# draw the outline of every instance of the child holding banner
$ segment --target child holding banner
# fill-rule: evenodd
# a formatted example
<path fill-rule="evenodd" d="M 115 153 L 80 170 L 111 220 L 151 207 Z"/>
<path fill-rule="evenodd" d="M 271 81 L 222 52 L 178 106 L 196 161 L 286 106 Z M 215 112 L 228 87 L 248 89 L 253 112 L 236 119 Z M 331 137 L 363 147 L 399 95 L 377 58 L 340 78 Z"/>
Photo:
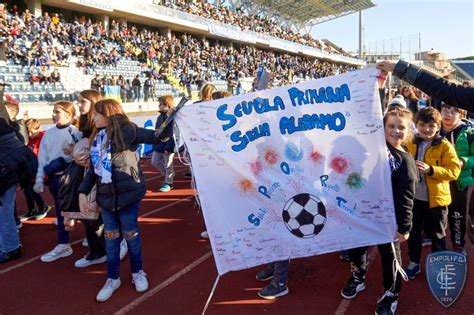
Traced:
<path fill-rule="evenodd" d="M 173 136 L 171 135 L 169 139 L 165 142 L 153 145 L 153 153 L 151 163 L 155 168 L 159 170 L 164 177 L 163 183 L 159 191 L 162 192 L 169 192 L 173 187 L 173 179 L 175 174 L 173 162 L 175 147 L 175 141 Z M 157 128 L 167 119 L 167 111 L 174 106 L 174 98 L 170 95 L 164 95 L 159 98 L 159 116 L 158 116 L 154 127 Z"/>
<path fill-rule="evenodd" d="M 415 119 L 418 134 L 413 142 L 408 143 L 408 148 L 411 154 L 415 157 L 417 166 L 421 174 L 421 181 L 417 188 L 413 210 L 413 228 L 408 243 L 410 261 L 406 271 L 409 278 L 413 279 L 421 272 L 420 267 L 422 240 L 422 229 L 431 240 L 432 252 L 446 250 L 446 234 L 448 210 L 447 206 L 451 204 L 451 195 L 448 183 L 457 179 L 460 173 L 461 167 L 455 150 L 449 141 L 441 137 L 439 133 L 441 127 L 442 117 L 439 111 L 431 107 L 425 107 L 417 112 Z"/>
<path fill-rule="evenodd" d="M 392 188 L 397 226 L 397 234 L 395 240 L 391 243 L 379 244 L 378 249 L 381 257 L 384 293 L 378 302 L 375 314 L 394 314 L 398 303 L 398 294 L 401 288 L 401 277 L 398 271 L 394 280 L 393 262 L 395 257 L 400 265 L 401 263 L 400 243 L 408 239 L 412 223 L 412 210 L 418 176 L 417 168 L 414 160 L 403 144 L 411 135 L 412 114 L 407 108 L 395 107 L 384 115 L 384 127 L 390 166 L 392 172 L 391 176 Z M 367 263 L 367 247 L 349 249 L 349 256 L 352 274 L 347 284 L 341 291 L 342 298 L 352 299 L 361 291 L 365 289 L 365 278 Z"/>
<path fill-rule="evenodd" d="M 142 143 L 155 144 L 165 140 L 169 135 L 173 124 L 169 124 L 160 135 L 154 131 L 138 127 L 130 121 L 117 101 L 110 99 L 97 101 L 94 106 L 93 119 L 95 126 L 90 138 L 91 142 L 90 156 L 91 164 L 78 190 L 81 209 L 86 209 L 87 197 L 94 185 L 97 185 L 96 202 L 100 206 L 104 225 L 107 262 L 107 281 L 97 295 L 96 300 L 102 302 L 108 300 L 121 284 L 119 276 L 120 259 L 121 234 L 128 244 L 132 281 L 137 292 L 145 292 L 148 288 L 148 282 L 142 265 L 141 239 L 138 227 L 138 213 L 140 202 L 145 194 L 145 182 L 137 154 L 138 144 Z"/>

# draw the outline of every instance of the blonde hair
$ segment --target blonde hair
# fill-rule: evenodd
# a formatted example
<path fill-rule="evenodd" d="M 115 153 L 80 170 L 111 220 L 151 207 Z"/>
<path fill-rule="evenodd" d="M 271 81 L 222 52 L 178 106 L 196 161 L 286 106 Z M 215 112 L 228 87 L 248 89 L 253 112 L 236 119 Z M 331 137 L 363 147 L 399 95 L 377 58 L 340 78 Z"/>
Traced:
<path fill-rule="evenodd" d="M 55 103 L 54 102 L 54 107 L 57 107 L 70 115 L 71 119 L 71 124 L 77 127 L 78 121 L 76 117 L 76 113 L 75 108 L 72 102 L 64 100 L 62 100 Z"/>
<path fill-rule="evenodd" d="M 216 89 L 215 85 L 209 83 L 205 83 L 207 84 L 204 84 L 200 92 L 200 94 L 201 100 L 206 101 L 213 100 L 212 95 L 216 90 Z"/>
<path fill-rule="evenodd" d="M 25 125 L 29 133 L 30 131 L 30 134 L 33 129 L 38 130 L 39 130 L 41 126 L 40 122 L 36 119 L 34 118 L 30 118 L 25 121 Z"/>
<path fill-rule="evenodd" d="M 160 104 L 166 105 L 168 108 L 172 108 L 174 105 L 174 98 L 170 95 L 162 95 L 164 96 L 160 96 L 158 100 Z"/>

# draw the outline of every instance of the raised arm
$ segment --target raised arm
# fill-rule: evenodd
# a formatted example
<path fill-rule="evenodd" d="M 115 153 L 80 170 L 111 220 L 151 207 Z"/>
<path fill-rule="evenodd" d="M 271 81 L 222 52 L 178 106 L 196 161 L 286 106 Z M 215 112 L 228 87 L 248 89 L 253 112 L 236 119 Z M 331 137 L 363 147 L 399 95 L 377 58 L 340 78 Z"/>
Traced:
<path fill-rule="evenodd" d="M 467 87 L 451 83 L 441 78 L 435 76 L 419 67 L 401 60 L 397 62 L 386 60 L 378 63 L 377 68 L 386 72 L 392 72 L 396 76 L 414 86 L 420 89 L 432 97 L 448 103 L 449 105 L 465 109 L 469 111 L 474 111 L 474 88 L 470 87 Z"/>

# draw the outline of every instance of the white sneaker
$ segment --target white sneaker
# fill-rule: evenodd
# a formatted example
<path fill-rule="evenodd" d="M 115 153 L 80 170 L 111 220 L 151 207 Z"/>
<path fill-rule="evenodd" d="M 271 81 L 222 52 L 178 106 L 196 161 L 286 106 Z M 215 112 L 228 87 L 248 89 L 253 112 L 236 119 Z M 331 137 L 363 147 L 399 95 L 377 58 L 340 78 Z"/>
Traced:
<path fill-rule="evenodd" d="M 84 257 L 76 261 L 74 265 L 77 268 L 83 268 L 96 264 L 106 263 L 107 258 L 105 255 L 101 257 L 96 259 L 90 260 L 86 259 L 86 257 Z"/>
<path fill-rule="evenodd" d="M 57 259 L 69 256 L 73 254 L 73 251 L 70 245 L 71 244 L 58 244 L 53 250 L 41 256 L 41 261 L 44 262 L 51 262 L 57 260 Z"/>
<path fill-rule="evenodd" d="M 115 290 L 116 290 L 120 287 L 121 283 L 120 279 L 114 279 L 108 278 L 105 284 L 99 292 L 96 297 L 97 302 L 103 302 L 107 300 L 111 297 Z"/>
<path fill-rule="evenodd" d="M 204 231 L 199 235 L 203 238 L 208 239 L 209 237 L 208 232 L 206 231 Z"/>
<path fill-rule="evenodd" d="M 132 283 L 134 283 L 137 292 L 143 292 L 147 290 L 149 285 L 146 277 L 146 273 L 142 270 L 141 270 L 137 273 L 132 273 Z"/>
<path fill-rule="evenodd" d="M 126 255 L 128 252 L 128 247 L 127 243 L 125 239 L 122 239 L 122 240 L 120 244 L 120 260 L 123 260 Z"/>
<path fill-rule="evenodd" d="M 88 243 L 87 238 L 84 238 L 81 244 L 82 244 L 83 247 L 88 247 Z"/>

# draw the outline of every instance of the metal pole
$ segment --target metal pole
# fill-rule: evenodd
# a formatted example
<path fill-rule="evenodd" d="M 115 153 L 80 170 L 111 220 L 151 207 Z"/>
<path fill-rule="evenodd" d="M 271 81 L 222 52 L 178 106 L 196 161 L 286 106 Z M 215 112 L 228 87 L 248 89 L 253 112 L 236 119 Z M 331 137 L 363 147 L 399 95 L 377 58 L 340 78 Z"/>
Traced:
<path fill-rule="evenodd" d="M 400 59 L 402 59 L 402 38 L 400 35 Z"/>
<path fill-rule="evenodd" d="M 408 52 L 409 56 L 409 62 L 411 62 L 411 38 L 409 34 Z"/>
<path fill-rule="evenodd" d="M 393 38 L 391 38 L 391 49 L 390 56 L 391 54 L 391 59 L 393 59 Z"/>
<path fill-rule="evenodd" d="M 421 58 L 421 33 L 419 33 L 419 58 Z"/>
<path fill-rule="evenodd" d="M 363 45 L 364 37 L 363 39 L 364 34 L 363 21 L 362 15 L 362 11 L 359 11 L 359 59 L 362 59 L 363 57 Z"/>

